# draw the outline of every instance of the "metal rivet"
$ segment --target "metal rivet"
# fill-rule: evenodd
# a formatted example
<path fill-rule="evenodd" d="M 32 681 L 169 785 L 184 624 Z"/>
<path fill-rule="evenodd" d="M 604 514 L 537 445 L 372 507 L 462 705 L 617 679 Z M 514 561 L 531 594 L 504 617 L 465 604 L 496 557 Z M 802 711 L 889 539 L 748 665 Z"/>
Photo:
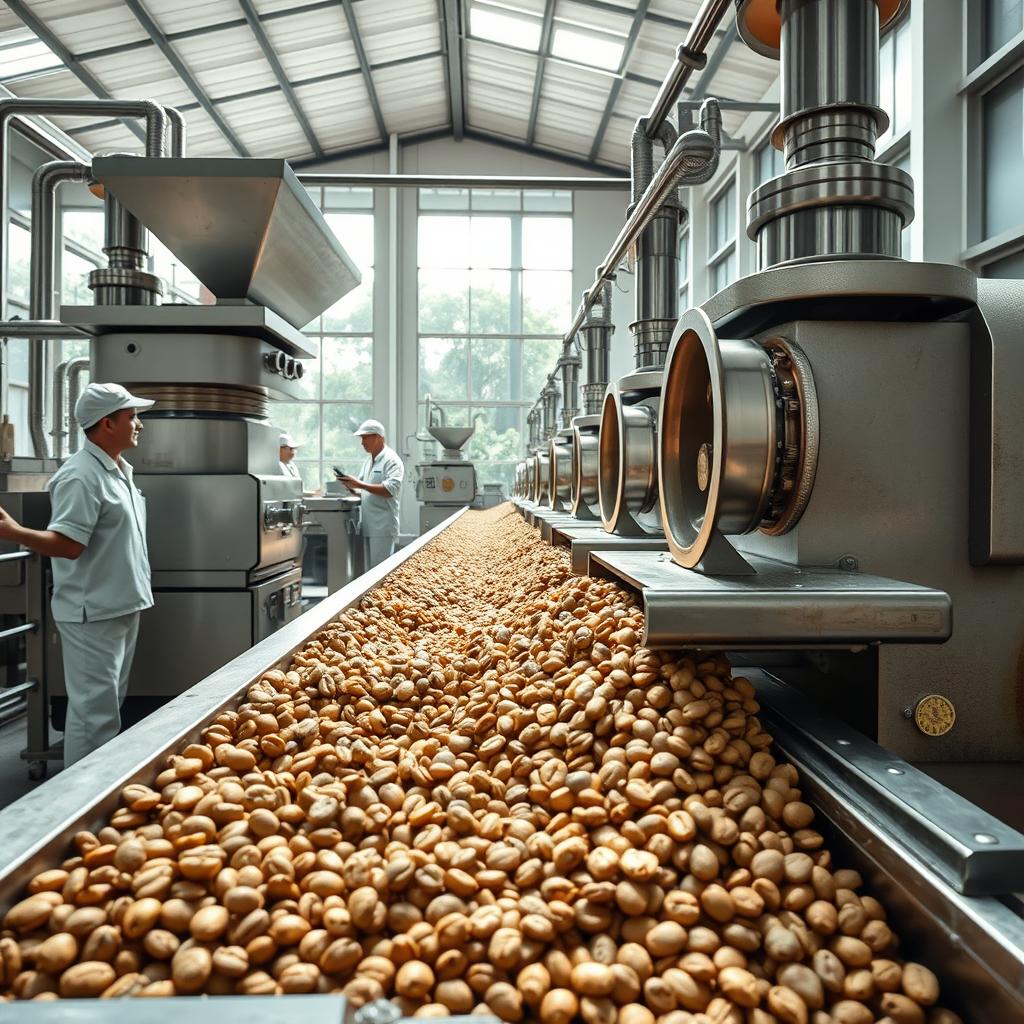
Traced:
<path fill-rule="evenodd" d="M 994 836 L 988 833 L 976 833 L 973 837 L 976 842 L 985 845 L 998 845 L 998 839 Z"/>
<path fill-rule="evenodd" d="M 851 741 L 844 739 L 837 740 L 837 745 L 842 746 L 851 746 Z"/>
<path fill-rule="evenodd" d="M 893 767 L 890 767 L 886 769 L 888 773 L 892 775 L 900 776 L 906 773 L 901 769 Z"/>

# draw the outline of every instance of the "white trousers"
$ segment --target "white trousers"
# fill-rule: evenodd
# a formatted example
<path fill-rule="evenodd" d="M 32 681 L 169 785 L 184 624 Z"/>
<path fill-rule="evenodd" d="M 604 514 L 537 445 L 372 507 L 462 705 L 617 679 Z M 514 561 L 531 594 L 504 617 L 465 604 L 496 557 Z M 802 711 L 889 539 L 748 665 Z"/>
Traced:
<path fill-rule="evenodd" d="M 398 537 L 392 535 L 378 536 L 364 537 L 365 570 L 369 570 L 382 562 L 394 552 Z"/>
<path fill-rule="evenodd" d="M 64 764 L 68 767 L 117 735 L 121 725 L 120 709 L 125 697 L 138 634 L 139 611 L 123 616 L 91 622 L 56 622 L 61 638 L 68 705 L 64 735 Z"/>

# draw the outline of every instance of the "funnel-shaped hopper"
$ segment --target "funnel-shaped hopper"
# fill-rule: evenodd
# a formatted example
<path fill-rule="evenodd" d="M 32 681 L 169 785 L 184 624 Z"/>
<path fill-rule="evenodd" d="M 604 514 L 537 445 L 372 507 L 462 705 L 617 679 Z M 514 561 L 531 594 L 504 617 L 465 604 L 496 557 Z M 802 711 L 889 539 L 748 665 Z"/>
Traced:
<path fill-rule="evenodd" d="M 447 450 L 454 451 L 460 450 L 473 434 L 476 426 L 463 427 L 441 426 L 428 426 L 429 433 Z"/>
<path fill-rule="evenodd" d="M 299 329 L 359 284 L 361 275 L 286 162 L 278 159 L 150 158 L 114 155 L 93 160 L 93 176 L 159 239 L 219 300 L 249 300 L 270 308 Z"/>

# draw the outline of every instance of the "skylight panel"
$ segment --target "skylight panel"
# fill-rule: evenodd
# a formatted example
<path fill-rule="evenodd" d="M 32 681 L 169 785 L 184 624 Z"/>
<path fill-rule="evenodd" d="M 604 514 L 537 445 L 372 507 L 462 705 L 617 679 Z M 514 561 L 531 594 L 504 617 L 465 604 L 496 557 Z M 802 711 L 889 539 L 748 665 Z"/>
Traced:
<path fill-rule="evenodd" d="M 522 49 L 538 51 L 542 29 L 541 19 L 508 8 L 478 3 L 473 3 L 470 10 L 470 33 L 474 37 Z"/>
<path fill-rule="evenodd" d="M 600 34 L 560 26 L 555 29 L 552 42 L 552 54 L 567 60 L 608 71 L 618 71 L 622 58 L 625 45 L 624 41 Z"/>
<path fill-rule="evenodd" d="M 63 69 L 63 65 L 46 44 L 38 39 L 27 29 L 18 29 L 0 35 L 0 79 L 5 81 L 17 78 L 25 78 L 41 72 L 52 72 Z"/>

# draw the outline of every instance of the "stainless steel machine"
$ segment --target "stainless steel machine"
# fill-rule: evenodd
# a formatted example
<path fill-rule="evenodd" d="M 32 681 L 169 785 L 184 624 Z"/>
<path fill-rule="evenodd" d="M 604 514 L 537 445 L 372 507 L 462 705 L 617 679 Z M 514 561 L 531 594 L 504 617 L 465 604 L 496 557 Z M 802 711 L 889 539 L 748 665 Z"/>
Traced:
<path fill-rule="evenodd" d="M 427 413 L 427 429 L 430 437 L 441 445 L 443 451 L 440 458 L 417 464 L 416 497 L 420 504 L 420 534 L 427 532 L 449 517 L 458 508 L 472 504 L 477 498 L 477 478 L 475 468 L 462 449 L 475 432 L 476 418 L 469 427 L 447 426 L 444 412 L 439 406 L 430 403 L 428 395 Z M 434 413 L 439 417 L 440 423 L 433 423 Z"/>
<path fill-rule="evenodd" d="M 359 517 L 359 497 L 343 495 L 303 498 L 306 513 L 303 525 L 306 547 L 303 559 L 303 571 L 304 579 L 309 569 L 315 581 L 314 586 L 322 586 L 324 596 L 330 595 L 348 584 L 362 572 L 362 543 L 358 533 Z"/>

